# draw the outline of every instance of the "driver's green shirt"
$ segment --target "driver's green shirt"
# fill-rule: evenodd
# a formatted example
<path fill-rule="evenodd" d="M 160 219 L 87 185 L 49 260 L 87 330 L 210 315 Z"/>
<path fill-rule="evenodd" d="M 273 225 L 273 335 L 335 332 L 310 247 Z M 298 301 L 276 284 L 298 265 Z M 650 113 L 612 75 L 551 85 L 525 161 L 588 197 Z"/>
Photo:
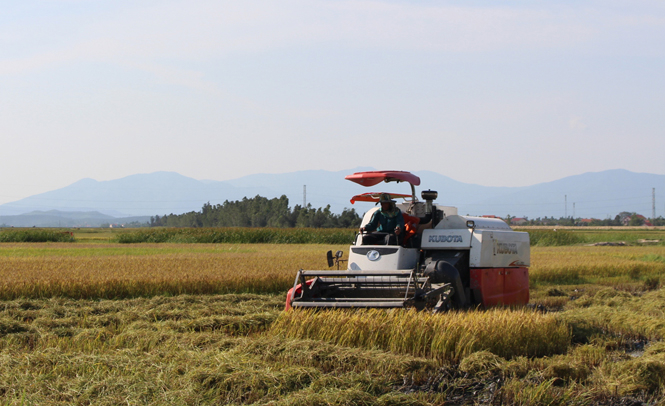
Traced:
<path fill-rule="evenodd" d="M 395 215 L 391 216 L 385 213 L 380 209 L 375 211 L 369 223 L 365 226 L 365 230 L 369 232 L 373 231 L 394 233 L 395 228 L 399 225 L 403 232 L 404 231 L 405 225 L 404 219 L 401 212 L 398 208 L 394 208 L 397 212 Z"/>

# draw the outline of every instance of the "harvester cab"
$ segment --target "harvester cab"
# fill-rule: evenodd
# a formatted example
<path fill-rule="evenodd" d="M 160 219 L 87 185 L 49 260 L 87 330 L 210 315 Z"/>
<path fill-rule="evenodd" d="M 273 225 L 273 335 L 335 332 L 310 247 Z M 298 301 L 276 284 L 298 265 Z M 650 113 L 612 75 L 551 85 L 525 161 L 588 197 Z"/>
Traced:
<path fill-rule="evenodd" d="M 405 226 L 399 239 L 390 233 L 373 233 L 369 235 L 359 232 L 350 247 L 346 270 L 339 270 L 342 252 L 328 253 L 328 266 L 337 265 L 337 270 L 299 270 L 293 288 L 287 293 L 286 310 L 296 307 L 315 308 L 394 308 L 413 307 L 437 312 L 452 308 L 463 308 L 471 306 L 524 305 L 529 301 L 528 268 L 530 261 L 529 233 L 513 231 L 502 219 L 458 215 L 456 207 L 436 205 L 434 201 L 438 196 L 437 192 L 430 190 L 421 191 L 422 202 L 416 198 L 415 186 L 421 185 L 419 177 L 404 171 L 372 171 L 349 174 L 346 179 L 367 187 L 384 182 L 407 182 L 411 188 L 411 194 L 389 193 L 391 199 L 402 199 L 396 206 L 401 210 Z M 384 193 L 369 192 L 354 196 L 350 202 L 378 202 Z M 374 207 L 366 212 L 361 223 L 361 230 L 368 224 L 379 207 Z"/>

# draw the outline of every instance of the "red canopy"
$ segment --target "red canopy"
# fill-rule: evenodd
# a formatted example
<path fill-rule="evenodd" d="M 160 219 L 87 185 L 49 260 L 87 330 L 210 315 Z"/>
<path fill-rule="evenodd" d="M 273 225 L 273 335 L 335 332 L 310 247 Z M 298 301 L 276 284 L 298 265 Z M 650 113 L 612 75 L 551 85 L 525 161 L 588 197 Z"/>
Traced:
<path fill-rule="evenodd" d="M 380 197 L 382 193 L 380 192 L 369 192 L 363 194 L 357 195 L 352 197 L 350 201 L 353 205 L 356 201 L 367 202 L 379 202 Z M 412 195 L 408 194 L 404 194 L 388 193 L 392 199 L 397 198 L 412 198 Z"/>
<path fill-rule="evenodd" d="M 373 186 L 383 181 L 388 182 L 394 181 L 399 182 L 404 181 L 409 183 L 414 186 L 420 185 L 420 178 L 417 176 L 405 171 L 370 171 L 366 172 L 358 172 L 347 176 L 344 178 L 364 186 Z"/>

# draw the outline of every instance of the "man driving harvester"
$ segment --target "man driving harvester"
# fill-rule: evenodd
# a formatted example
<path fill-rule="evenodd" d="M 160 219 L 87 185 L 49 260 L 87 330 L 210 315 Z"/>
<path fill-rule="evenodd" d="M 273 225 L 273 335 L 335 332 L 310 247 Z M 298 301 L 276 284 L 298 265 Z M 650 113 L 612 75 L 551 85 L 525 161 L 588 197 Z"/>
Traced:
<path fill-rule="evenodd" d="M 388 193 L 382 193 L 379 201 L 382 209 L 375 211 L 369 223 L 359 229 L 362 234 L 367 232 L 372 234 L 363 235 L 363 245 L 394 245 L 401 244 L 403 237 L 403 231 L 405 227 L 405 222 L 400 209 L 396 207 L 395 202 Z"/>

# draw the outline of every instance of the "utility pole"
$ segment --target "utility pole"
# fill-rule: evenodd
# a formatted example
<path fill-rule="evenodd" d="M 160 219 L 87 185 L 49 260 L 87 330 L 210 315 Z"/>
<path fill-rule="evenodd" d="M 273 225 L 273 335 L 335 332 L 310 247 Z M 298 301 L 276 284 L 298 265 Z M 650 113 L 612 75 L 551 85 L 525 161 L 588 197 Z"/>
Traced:
<path fill-rule="evenodd" d="M 652 220 L 656 218 L 656 212 L 655 195 L 655 188 L 652 188 Z"/>
<path fill-rule="evenodd" d="M 306 185 L 303 185 L 303 208 L 307 207 L 306 206 Z"/>
<path fill-rule="evenodd" d="M 573 218 L 577 217 L 575 215 L 575 204 L 577 203 L 573 202 Z"/>
<path fill-rule="evenodd" d="M 563 217 L 567 218 L 568 217 L 567 214 L 567 195 L 564 196 L 565 206 L 565 216 Z"/>

